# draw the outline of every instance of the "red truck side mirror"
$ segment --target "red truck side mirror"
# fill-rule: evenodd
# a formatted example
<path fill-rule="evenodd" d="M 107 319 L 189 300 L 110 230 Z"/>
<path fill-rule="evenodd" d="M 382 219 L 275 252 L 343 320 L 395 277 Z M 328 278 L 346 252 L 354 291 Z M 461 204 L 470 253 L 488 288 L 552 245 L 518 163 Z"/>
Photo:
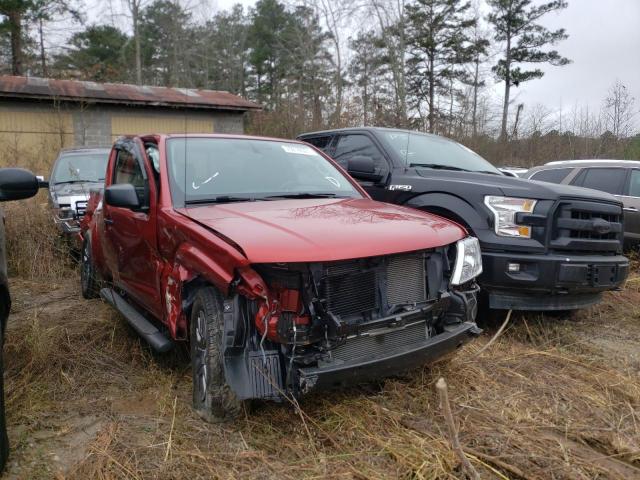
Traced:
<path fill-rule="evenodd" d="M 18 200 L 33 197 L 37 193 L 40 186 L 40 182 L 34 174 L 28 170 L 19 168 L 2 168 L 0 171 L 0 201 L 5 201 Z"/>
<path fill-rule="evenodd" d="M 140 208 L 140 202 L 135 187 L 131 184 L 128 183 L 124 184 L 116 184 L 108 186 L 105 190 L 105 201 L 107 205 L 118 207 L 127 208 L 132 210 L 136 210 Z"/>

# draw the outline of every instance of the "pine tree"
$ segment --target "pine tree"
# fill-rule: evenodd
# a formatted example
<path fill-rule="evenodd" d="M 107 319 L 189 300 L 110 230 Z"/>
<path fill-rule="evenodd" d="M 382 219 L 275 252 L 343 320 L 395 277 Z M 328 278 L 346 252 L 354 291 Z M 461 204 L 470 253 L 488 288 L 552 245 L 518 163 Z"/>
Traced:
<path fill-rule="evenodd" d="M 198 77 L 195 81 L 196 85 L 205 88 L 211 88 L 228 91 L 245 96 L 247 92 L 248 79 L 248 50 L 247 39 L 249 23 L 241 5 L 237 4 L 229 11 L 222 11 L 218 13 L 204 25 L 196 28 L 196 38 L 201 40 L 196 44 L 199 53 L 197 54 L 198 62 L 191 71 L 197 72 Z"/>
<path fill-rule="evenodd" d="M 538 68 L 531 70 L 524 70 L 518 65 L 524 63 L 548 63 L 555 66 L 567 65 L 570 61 L 555 50 L 546 51 L 542 49 L 548 45 L 554 45 L 568 36 L 563 29 L 552 31 L 537 23 L 540 18 L 550 12 L 566 8 L 568 4 L 565 0 L 555 0 L 539 5 L 531 5 L 532 0 L 487 0 L 492 10 L 488 17 L 488 21 L 492 24 L 495 32 L 494 39 L 504 43 L 503 56 L 493 68 L 494 72 L 500 80 L 505 81 L 505 86 L 501 130 L 501 139 L 507 139 L 507 125 L 511 86 L 517 87 L 523 82 L 543 77 L 544 72 Z"/>
<path fill-rule="evenodd" d="M 169 0 L 157 0 L 142 10 L 139 21 L 139 34 L 141 47 L 143 82 L 166 86 L 192 86 L 189 69 L 189 61 L 192 53 L 191 48 L 193 44 L 192 32 L 189 28 L 192 16 L 177 2 Z"/>
<path fill-rule="evenodd" d="M 62 76 L 79 76 L 83 80 L 102 82 L 124 81 L 129 80 L 125 77 L 127 69 L 126 47 L 129 40 L 126 34 L 112 26 L 104 25 L 97 25 L 88 27 L 83 31 L 74 34 L 69 41 L 70 47 L 67 52 L 58 56 L 55 62 L 55 67 Z"/>
<path fill-rule="evenodd" d="M 286 10 L 285 5 L 276 0 L 259 0 L 253 10 L 251 17 L 251 23 L 248 33 L 248 44 L 250 48 L 249 60 L 253 68 L 256 78 L 257 99 L 261 102 L 266 101 L 267 105 L 273 108 L 278 104 L 281 86 L 279 80 L 286 72 L 286 60 L 288 46 L 286 42 L 287 31 L 291 28 L 292 14 Z"/>
<path fill-rule="evenodd" d="M 40 22 L 40 57 L 43 73 L 47 70 L 44 54 L 44 46 L 42 34 L 42 22 L 47 21 L 56 16 L 69 13 L 75 18 L 79 18 L 79 14 L 72 6 L 70 0 L 0 0 L 0 16 L 4 29 L 8 30 L 10 34 L 12 75 L 24 75 L 25 43 L 28 39 L 26 31 L 26 24 L 30 22 Z"/>
<path fill-rule="evenodd" d="M 360 91 L 360 100 L 362 107 L 362 124 L 366 126 L 371 125 L 376 125 L 379 118 L 379 112 L 381 104 L 389 104 L 393 101 L 387 78 L 390 70 L 386 61 L 386 50 L 383 44 L 383 40 L 372 31 L 361 33 L 355 38 L 351 40 L 350 47 L 354 53 L 349 69 L 352 82 Z"/>
<path fill-rule="evenodd" d="M 409 85 L 418 111 L 425 100 L 428 107 L 428 132 L 435 132 L 438 111 L 436 95 L 440 92 L 446 92 L 452 99 L 455 95 L 454 81 L 466 75 L 462 65 L 472 59 L 473 52 L 470 46 L 468 30 L 476 21 L 467 15 L 470 5 L 468 1 L 452 0 L 418 0 L 407 8 L 411 27 L 410 34 Z"/>

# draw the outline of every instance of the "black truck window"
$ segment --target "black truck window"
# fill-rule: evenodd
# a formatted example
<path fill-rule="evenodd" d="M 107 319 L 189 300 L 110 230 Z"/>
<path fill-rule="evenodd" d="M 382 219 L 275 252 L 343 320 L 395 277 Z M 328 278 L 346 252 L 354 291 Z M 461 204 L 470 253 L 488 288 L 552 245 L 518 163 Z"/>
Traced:
<path fill-rule="evenodd" d="M 627 173 L 627 170 L 623 168 L 586 168 L 571 182 L 575 185 L 602 191 L 615 195 L 619 195 L 623 193 L 623 189 Z"/>
<path fill-rule="evenodd" d="M 531 180 L 541 181 L 559 184 L 565 179 L 570 172 L 571 172 L 572 168 L 558 168 L 556 169 L 542 170 L 537 172 L 532 175 Z"/>
<path fill-rule="evenodd" d="M 330 144 L 332 137 L 333 136 L 327 135 L 326 136 L 314 137 L 304 139 L 302 140 L 306 142 L 323 151 L 326 151 Z"/>
<path fill-rule="evenodd" d="M 367 156 L 372 158 L 377 169 L 386 169 L 387 165 L 382 154 L 378 148 L 368 136 L 361 134 L 350 134 L 339 137 L 338 142 L 333 157 L 343 168 L 347 168 L 348 161 L 355 156 Z"/>

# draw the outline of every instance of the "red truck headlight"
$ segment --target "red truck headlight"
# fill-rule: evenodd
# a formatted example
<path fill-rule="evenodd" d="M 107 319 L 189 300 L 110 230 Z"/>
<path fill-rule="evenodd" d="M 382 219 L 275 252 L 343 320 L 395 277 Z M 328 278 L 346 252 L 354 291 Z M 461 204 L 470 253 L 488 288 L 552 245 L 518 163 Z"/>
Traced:
<path fill-rule="evenodd" d="M 469 236 L 457 242 L 456 246 L 457 250 L 455 263 L 451 278 L 451 285 L 461 285 L 468 282 L 482 273 L 482 259 L 479 241 L 477 238 Z"/>

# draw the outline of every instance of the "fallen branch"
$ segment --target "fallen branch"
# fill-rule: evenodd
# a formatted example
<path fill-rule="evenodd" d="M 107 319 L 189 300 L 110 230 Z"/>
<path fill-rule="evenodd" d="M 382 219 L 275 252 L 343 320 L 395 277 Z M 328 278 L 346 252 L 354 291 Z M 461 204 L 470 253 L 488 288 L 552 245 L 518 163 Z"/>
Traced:
<path fill-rule="evenodd" d="M 534 478 L 524 473 L 522 470 L 515 466 L 507 463 L 494 456 L 486 454 L 480 451 L 467 447 L 463 450 L 469 454 L 484 460 L 489 463 L 493 464 L 497 467 L 525 480 L 529 480 Z"/>
<path fill-rule="evenodd" d="M 436 382 L 436 388 L 439 394 L 441 406 L 448 428 L 450 440 L 453 449 L 460 461 L 467 476 L 473 480 L 480 480 L 480 476 L 473 466 L 471 464 L 465 454 L 459 442 L 458 434 L 453 417 L 449 401 L 448 394 L 447 385 L 443 377 Z"/>
<path fill-rule="evenodd" d="M 487 344 L 482 347 L 475 355 L 476 357 L 479 356 L 493 344 L 500 336 L 509 322 L 513 310 L 509 310 L 506 316 L 505 320 L 494 336 L 490 340 Z"/>
<path fill-rule="evenodd" d="M 165 453 L 164 462 L 166 463 L 171 454 L 172 442 L 173 431 L 174 429 L 176 412 L 177 396 L 174 398 L 173 407 L 173 413 L 172 420 Z"/>

